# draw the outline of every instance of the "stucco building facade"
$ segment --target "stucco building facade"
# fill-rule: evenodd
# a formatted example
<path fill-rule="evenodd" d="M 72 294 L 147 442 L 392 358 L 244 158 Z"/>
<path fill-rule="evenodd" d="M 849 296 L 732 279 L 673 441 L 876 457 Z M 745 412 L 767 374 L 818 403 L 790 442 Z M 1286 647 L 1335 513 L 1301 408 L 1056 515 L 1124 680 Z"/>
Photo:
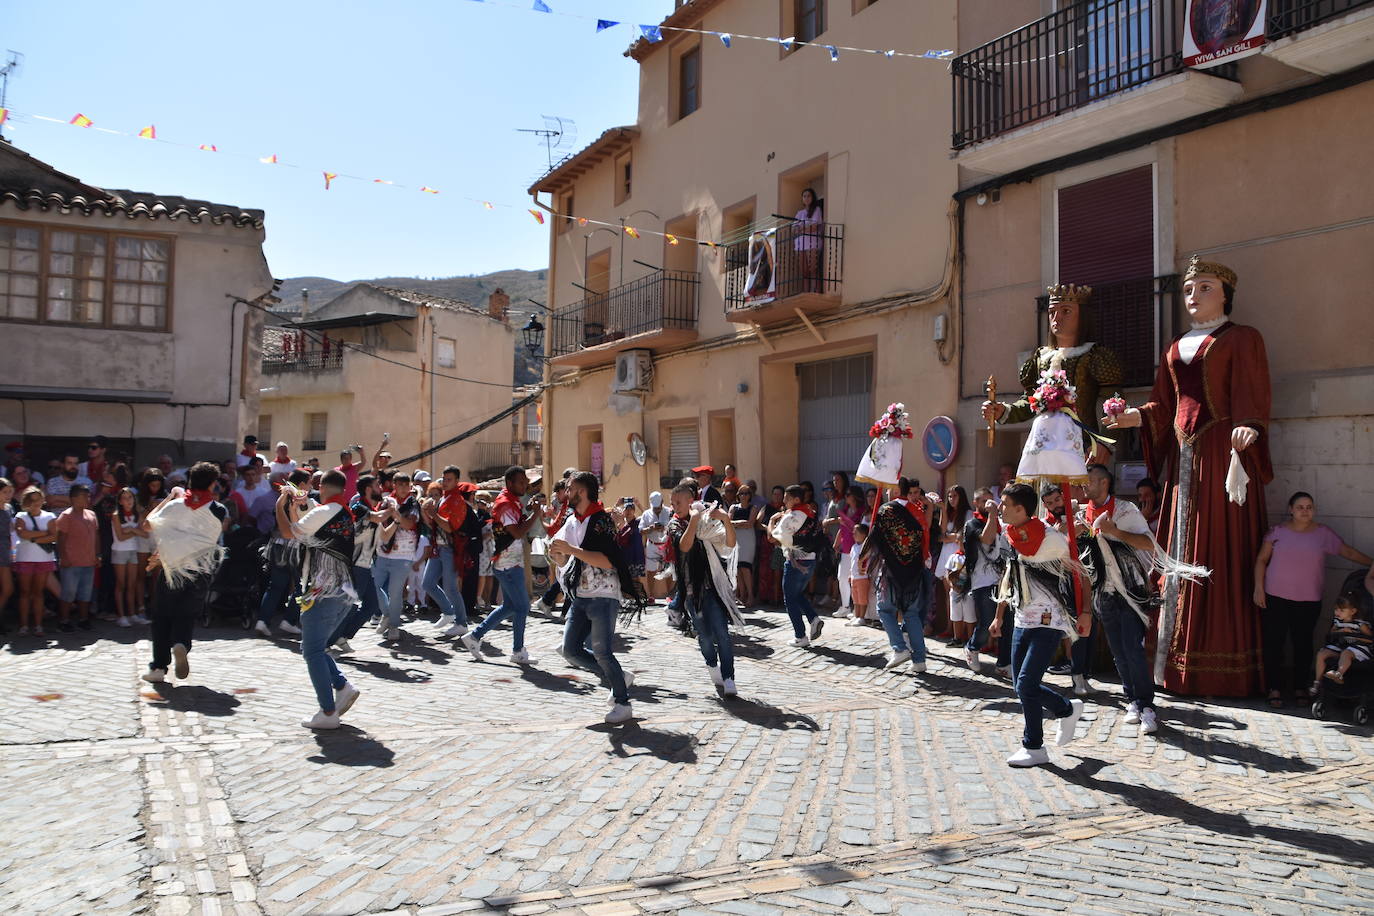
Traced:
<path fill-rule="evenodd" d="M 369 461 L 385 433 L 391 433 L 390 452 L 398 460 L 430 449 L 511 407 L 514 366 L 514 333 L 507 319 L 508 299 L 498 290 L 485 308 L 421 293 L 360 283 L 317 309 L 265 331 L 262 402 L 256 430 L 265 453 L 278 441 L 287 441 L 296 460 L 318 456 L 322 467 L 337 465 L 340 450 L 361 444 Z M 425 457 L 409 470 L 422 467 L 436 472 L 448 463 L 458 465 L 467 477 L 472 472 L 507 466 L 522 455 L 512 450 L 511 427 L 508 420 Z"/>
<path fill-rule="evenodd" d="M 220 460 L 232 456 L 242 435 L 254 428 L 258 409 L 260 328 L 274 285 L 263 254 L 263 211 L 172 196 L 93 187 L 0 140 L 0 327 L 6 352 L 0 386 L 0 438 L 24 440 L 29 460 L 38 463 L 74 446 L 82 456 L 87 439 L 104 434 L 114 451 L 131 453 L 139 464 L 152 464 L 159 454 L 170 453 L 179 466 L 202 457 Z"/>

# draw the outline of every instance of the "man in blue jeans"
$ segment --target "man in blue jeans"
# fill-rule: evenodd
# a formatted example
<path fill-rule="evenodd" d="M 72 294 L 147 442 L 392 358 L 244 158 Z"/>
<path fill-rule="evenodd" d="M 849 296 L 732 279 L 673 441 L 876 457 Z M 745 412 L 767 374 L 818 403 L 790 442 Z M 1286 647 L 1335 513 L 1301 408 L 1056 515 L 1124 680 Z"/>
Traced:
<path fill-rule="evenodd" d="M 891 670 L 909 662 L 913 674 L 925 673 L 927 653 L 924 636 L 924 628 L 933 593 L 933 575 L 928 566 L 929 548 L 927 538 L 934 509 L 932 500 L 922 492 L 918 481 L 903 476 L 898 482 L 898 495 L 880 507 L 861 555 L 867 562 L 880 620 L 889 640 L 891 652 L 884 668 Z"/>
<path fill-rule="evenodd" d="M 723 696 L 737 696 L 733 650 L 728 626 L 734 617 L 727 608 L 726 600 L 733 609 L 736 600 L 726 567 L 730 553 L 736 542 L 735 530 L 727 511 L 719 507 L 693 506 L 697 490 L 686 483 L 677 485 L 670 494 L 673 516 L 667 527 L 668 550 L 677 580 L 683 584 L 685 610 L 690 618 L 713 685 Z"/>
<path fill-rule="evenodd" d="M 530 604 L 525 578 L 525 536 L 539 514 L 538 507 L 525 510 L 523 498 L 528 488 L 528 480 L 523 468 L 512 466 L 505 473 L 505 485 L 492 506 L 492 523 L 496 550 L 492 562 L 493 574 L 501 590 L 502 604 L 491 612 L 473 632 L 462 636 L 462 642 L 477 662 L 486 661 L 481 650 L 485 635 L 506 619 L 512 619 L 513 633 L 511 661 L 524 666 L 533 662 L 524 645 L 525 630 Z"/>
<path fill-rule="evenodd" d="M 616 539 L 616 525 L 598 500 L 600 480 L 589 472 L 579 472 L 570 478 L 567 495 L 573 512 L 550 545 L 550 558 L 559 566 L 559 577 L 572 600 L 568 613 L 561 653 L 572 665 L 595 673 L 610 690 L 612 707 L 604 719 L 609 725 L 624 722 L 634 717 L 627 692 L 634 679 L 624 672 L 612 650 L 615 623 L 624 603 L 641 612 L 646 600 L 641 586 L 629 570 Z"/>
<path fill-rule="evenodd" d="M 459 586 L 454 546 L 454 535 L 461 527 L 471 509 L 466 500 L 465 488 L 460 482 L 461 470 L 456 466 L 451 465 L 444 468 L 441 475 L 442 500 L 426 499 L 422 506 L 423 516 L 431 535 L 431 541 L 437 553 L 427 563 L 422 581 L 423 591 L 439 605 L 441 615 L 437 625 L 445 636 L 464 636 L 468 632 L 466 606 Z"/>
<path fill-rule="evenodd" d="M 825 537 L 813 507 L 804 501 L 804 488 L 794 484 L 784 489 L 783 510 L 774 514 L 769 526 L 769 534 L 781 547 L 785 558 L 782 575 L 782 588 L 785 608 L 793 626 L 794 637 L 790 644 L 795 647 L 807 647 L 822 635 L 824 622 L 806 596 L 806 588 L 814 574 L 819 550 L 823 548 Z M 681 602 L 683 587 L 680 582 L 677 593 Z"/>
<path fill-rule="evenodd" d="M 411 572 L 411 562 L 418 545 L 420 509 L 413 495 L 410 474 L 398 471 L 393 477 L 393 493 L 385 500 L 388 514 L 379 531 L 377 553 L 373 565 L 373 577 L 389 628 L 399 628 L 404 602 L 404 585 Z"/>
<path fill-rule="evenodd" d="M 284 485 L 276 503 L 277 527 L 284 539 L 302 539 L 304 546 L 303 568 L 308 571 L 299 596 L 302 626 L 301 651 L 320 708 L 315 714 L 300 724 L 309 729 L 338 729 L 341 724 L 341 718 L 357 700 L 360 692 L 344 678 L 332 656 L 326 651 L 330 638 L 353 602 L 351 570 L 354 550 L 354 521 L 343 496 L 348 479 L 338 469 L 324 473 L 320 488 L 321 504 L 301 514 L 306 507 L 305 493 Z"/>
<path fill-rule="evenodd" d="M 972 517 L 967 520 L 962 536 L 962 549 L 970 579 L 970 596 L 973 602 L 977 619 L 974 632 L 965 645 L 965 654 L 970 670 L 976 673 L 981 671 L 980 653 L 990 641 L 990 630 L 997 613 L 997 603 L 994 593 L 1004 567 L 1000 554 L 1005 542 L 1000 533 L 997 502 L 993 498 L 989 487 L 979 487 L 974 494 Z M 1009 664 L 1010 651 L 1008 646 L 1007 656 Z"/>
<path fill-rule="evenodd" d="M 271 636 L 270 624 L 273 617 L 279 614 L 282 618 L 278 626 L 281 633 L 300 636 L 299 611 L 294 598 L 294 588 L 300 572 L 299 556 L 290 550 L 288 542 L 274 526 L 268 550 L 268 582 L 261 601 L 255 631 L 264 636 Z M 312 474 L 308 471 L 298 468 L 289 473 L 286 483 L 300 490 L 308 490 Z"/>
<path fill-rule="evenodd" d="M 364 622 L 380 618 L 380 604 L 372 570 L 380 524 L 390 517 L 389 507 L 383 502 L 379 483 L 374 475 L 368 473 L 358 477 L 356 494 L 348 508 L 354 524 L 353 556 L 351 570 L 351 578 L 358 600 L 358 605 L 348 608 L 327 642 L 327 646 L 336 646 L 345 651 L 351 650 L 348 640 L 354 637 Z M 400 634 L 398 626 L 383 631 L 383 640 L 397 640 Z"/>
<path fill-rule="evenodd" d="M 1046 710 L 1059 721 L 1057 743 L 1063 747 L 1074 739 L 1076 725 L 1084 710 L 1083 700 L 1068 700 L 1043 684 L 1043 677 L 1063 639 L 1086 631 L 1091 618 L 1088 611 L 1075 617 L 1071 611 L 1074 601 L 1073 570 L 1081 569 L 1066 537 L 1035 516 L 1039 500 L 1033 487 L 1017 483 L 1004 488 L 1000 501 L 1000 512 L 1005 534 L 1015 552 L 1010 561 L 1008 601 L 1015 611 L 1015 627 L 1012 637 L 1012 666 L 1015 689 L 1023 709 L 1024 725 L 1022 748 L 1006 760 L 1011 767 L 1034 767 L 1050 761 L 1043 740 L 1043 715 Z M 993 635 L 1001 635 L 1001 620 L 994 624 Z"/>

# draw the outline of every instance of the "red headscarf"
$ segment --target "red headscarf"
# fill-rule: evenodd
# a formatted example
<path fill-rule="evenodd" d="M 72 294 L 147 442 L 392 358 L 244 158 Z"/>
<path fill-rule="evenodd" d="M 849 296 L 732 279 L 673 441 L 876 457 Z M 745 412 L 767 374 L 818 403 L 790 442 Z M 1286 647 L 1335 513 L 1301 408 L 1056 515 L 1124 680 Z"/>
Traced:
<path fill-rule="evenodd" d="M 210 489 L 193 489 L 188 491 L 184 498 L 184 501 L 188 508 L 193 510 L 203 507 L 214 500 L 214 495 Z"/>
<path fill-rule="evenodd" d="M 1021 556 L 1034 557 L 1044 542 L 1048 528 L 1039 517 L 1033 517 L 1021 525 L 1006 526 L 1006 535 L 1008 540 Z"/>

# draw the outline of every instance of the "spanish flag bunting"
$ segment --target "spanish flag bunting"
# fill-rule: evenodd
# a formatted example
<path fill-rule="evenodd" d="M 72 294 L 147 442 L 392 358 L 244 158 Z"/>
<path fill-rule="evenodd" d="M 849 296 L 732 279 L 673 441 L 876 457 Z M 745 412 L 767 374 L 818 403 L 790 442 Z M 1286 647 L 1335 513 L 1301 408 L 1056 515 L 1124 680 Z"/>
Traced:
<path fill-rule="evenodd" d="M 327 171 L 322 172 L 325 184 L 325 189 L 329 191 L 332 180 L 338 177 L 337 173 L 334 173 Z"/>
<path fill-rule="evenodd" d="M 628 226 L 624 227 L 625 234 L 632 238 L 638 239 L 640 236 L 639 232 L 634 227 Z"/>
<path fill-rule="evenodd" d="M 584 226 L 588 225 L 588 219 L 584 217 L 578 217 L 577 222 L 579 226 Z"/>
<path fill-rule="evenodd" d="M 675 246 L 679 245 L 679 239 L 675 236 L 671 234 L 666 234 L 665 237 L 667 241 L 670 246 Z"/>
<path fill-rule="evenodd" d="M 266 157 L 260 158 L 259 161 L 264 164 L 277 164 L 279 161 L 277 154 L 273 154 Z"/>
<path fill-rule="evenodd" d="M 377 178 L 379 179 L 373 179 L 373 183 L 391 185 L 395 183 L 390 180 L 383 179 Z"/>
<path fill-rule="evenodd" d="M 488 210 L 494 210 L 494 205 L 488 201 L 484 201 L 483 204 L 484 208 Z"/>
<path fill-rule="evenodd" d="M 534 217 L 538 224 L 543 225 L 544 223 L 544 218 L 543 213 L 536 209 L 531 208 L 527 211 Z"/>
<path fill-rule="evenodd" d="M 94 122 L 83 114 L 78 113 L 68 122 L 73 125 L 85 128 L 90 128 Z"/>
<path fill-rule="evenodd" d="M 8 117 L 8 112 L 6 108 L 0 108 L 0 125 L 4 124 Z"/>
<path fill-rule="evenodd" d="M 198 147 L 201 151 L 217 152 L 217 146 L 203 144 Z"/>
<path fill-rule="evenodd" d="M 423 192 L 431 194 L 437 194 L 440 192 L 438 190 L 427 186 L 423 186 L 419 189 Z"/>
<path fill-rule="evenodd" d="M 152 140 L 156 139 L 156 131 L 154 125 L 150 125 L 143 128 L 139 131 L 137 136 L 140 138 Z"/>

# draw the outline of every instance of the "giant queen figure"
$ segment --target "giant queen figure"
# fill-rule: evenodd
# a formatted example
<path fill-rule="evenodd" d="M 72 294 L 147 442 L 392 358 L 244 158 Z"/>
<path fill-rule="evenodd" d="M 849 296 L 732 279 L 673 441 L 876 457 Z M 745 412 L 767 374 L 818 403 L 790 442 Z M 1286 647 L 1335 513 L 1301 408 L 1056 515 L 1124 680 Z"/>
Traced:
<path fill-rule="evenodd" d="M 1263 486 L 1272 480 L 1267 431 L 1270 414 L 1270 382 L 1265 345 L 1259 330 L 1230 321 L 1238 275 L 1228 267 L 1193 258 L 1185 275 L 1183 292 L 1192 327 L 1170 345 L 1159 366 L 1149 403 L 1102 419 L 1107 428 L 1139 427 L 1148 469 L 1157 480 L 1168 482 L 1160 533 L 1165 548 L 1175 560 L 1212 570 L 1209 580 L 1168 582 L 1160 615 L 1155 660 L 1155 680 L 1168 690 L 1188 695 L 1247 696 L 1259 691 L 1260 617 L 1252 602 L 1254 560 L 1267 526 Z"/>

